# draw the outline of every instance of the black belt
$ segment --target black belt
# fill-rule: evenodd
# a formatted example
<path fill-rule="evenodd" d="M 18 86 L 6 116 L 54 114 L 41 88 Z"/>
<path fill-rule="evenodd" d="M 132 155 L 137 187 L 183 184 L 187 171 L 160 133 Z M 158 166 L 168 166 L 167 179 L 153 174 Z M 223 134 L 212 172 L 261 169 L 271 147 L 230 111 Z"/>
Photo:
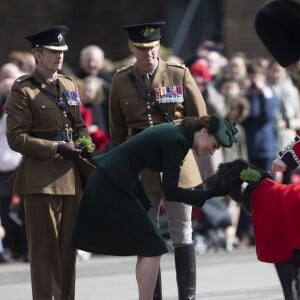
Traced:
<path fill-rule="evenodd" d="M 38 132 L 30 132 L 29 135 L 34 137 L 48 140 L 55 141 L 72 141 L 76 140 L 77 136 L 77 135 L 74 131 L 70 130 L 67 130 L 63 131 L 56 131 Z"/>

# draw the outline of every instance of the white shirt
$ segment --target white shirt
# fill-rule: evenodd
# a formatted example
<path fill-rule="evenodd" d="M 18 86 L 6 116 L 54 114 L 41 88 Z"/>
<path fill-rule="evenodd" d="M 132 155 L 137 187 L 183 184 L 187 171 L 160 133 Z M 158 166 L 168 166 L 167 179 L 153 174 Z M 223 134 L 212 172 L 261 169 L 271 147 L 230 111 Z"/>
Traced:
<path fill-rule="evenodd" d="M 19 164 L 22 157 L 20 153 L 13 151 L 9 146 L 7 142 L 6 133 L 6 121 L 7 115 L 4 113 L 0 119 L 0 172 L 6 172 L 13 171 Z"/>

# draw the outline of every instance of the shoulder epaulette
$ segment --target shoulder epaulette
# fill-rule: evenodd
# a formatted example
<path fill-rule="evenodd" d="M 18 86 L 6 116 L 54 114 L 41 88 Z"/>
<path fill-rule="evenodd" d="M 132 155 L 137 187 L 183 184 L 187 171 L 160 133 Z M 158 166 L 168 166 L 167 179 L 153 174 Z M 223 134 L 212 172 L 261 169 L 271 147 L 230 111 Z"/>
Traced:
<path fill-rule="evenodd" d="M 67 75 L 65 75 L 60 73 L 59 72 L 58 77 L 63 78 L 69 79 L 71 81 L 75 81 L 76 79 L 77 78 Z"/>
<path fill-rule="evenodd" d="M 31 74 L 25 74 L 27 75 L 22 75 L 15 80 L 18 82 L 22 82 L 33 77 L 32 76 Z"/>
<path fill-rule="evenodd" d="M 167 66 L 176 67 L 183 69 L 187 68 L 186 67 L 185 64 L 179 64 L 167 62 L 166 63 Z"/>
<path fill-rule="evenodd" d="M 134 65 L 129 65 L 124 67 L 123 67 L 119 69 L 117 69 L 116 74 L 121 73 L 125 71 L 126 71 Z"/>

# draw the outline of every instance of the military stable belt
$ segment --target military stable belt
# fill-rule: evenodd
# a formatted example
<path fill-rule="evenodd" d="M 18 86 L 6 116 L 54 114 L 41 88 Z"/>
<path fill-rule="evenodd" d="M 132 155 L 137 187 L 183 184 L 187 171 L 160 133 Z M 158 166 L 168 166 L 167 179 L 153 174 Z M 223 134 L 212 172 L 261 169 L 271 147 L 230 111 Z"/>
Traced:
<path fill-rule="evenodd" d="M 29 135 L 33 137 L 49 140 L 54 141 L 73 141 L 77 138 L 77 134 L 75 134 L 75 132 L 71 130 L 67 130 L 63 131 L 55 131 L 37 132 L 30 132 Z"/>

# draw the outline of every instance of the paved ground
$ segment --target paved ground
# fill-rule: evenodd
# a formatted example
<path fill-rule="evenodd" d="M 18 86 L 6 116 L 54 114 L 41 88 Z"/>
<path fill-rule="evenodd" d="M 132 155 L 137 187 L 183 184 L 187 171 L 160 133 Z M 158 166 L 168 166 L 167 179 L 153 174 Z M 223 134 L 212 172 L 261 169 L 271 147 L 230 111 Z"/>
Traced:
<path fill-rule="evenodd" d="M 243 250 L 235 250 L 229 253 L 223 251 L 216 253 L 212 252 L 197 256 L 197 299 L 206 300 L 249 300 L 253 299 L 274 300 L 283 300 L 278 279 L 274 269 L 272 265 L 259 262 L 256 259 L 254 248 L 248 248 Z M 137 300 L 137 290 L 134 273 L 135 263 L 135 257 L 123 257 L 123 258 L 103 256 L 93 256 L 89 261 L 78 261 L 78 267 L 76 287 L 76 299 L 81 300 Z M 0 300 L 24 300 L 31 299 L 29 265 L 21 263 L 15 263 L 6 265 L 0 265 Z M 164 300 L 177 300 L 177 295 L 173 253 L 171 253 L 163 256 L 161 265 L 162 271 L 163 288 Z"/>

